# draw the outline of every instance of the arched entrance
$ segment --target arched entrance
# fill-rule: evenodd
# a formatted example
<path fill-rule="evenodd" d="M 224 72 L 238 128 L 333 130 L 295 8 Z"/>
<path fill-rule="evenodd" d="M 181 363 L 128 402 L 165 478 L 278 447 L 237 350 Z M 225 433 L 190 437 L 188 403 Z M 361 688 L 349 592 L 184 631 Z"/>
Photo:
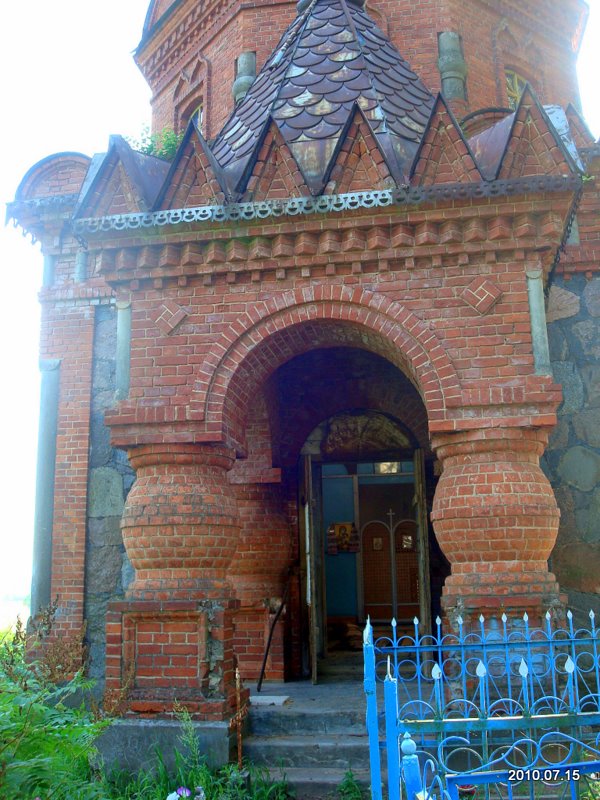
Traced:
<path fill-rule="evenodd" d="M 289 360 L 272 375 L 267 394 L 277 399 L 278 413 L 271 425 L 278 458 L 290 493 L 296 490 L 298 523 L 296 554 L 298 570 L 297 609 L 291 613 L 291 640 L 300 639 L 300 674 L 317 679 L 321 659 L 336 659 L 361 649 L 363 624 L 368 615 L 375 622 L 386 623 L 395 616 L 401 627 L 411 628 L 415 616 L 426 624 L 439 607 L 441 586 L 448 570 L 429 525 L 428 514 L 435 485 L 433 458 L 428 441 L 426 410 L 415 388 L 400 370 L 383 357 L 357 347 L 316 348 Z"/>
<path fill-rule="evenodd" d="M 206 357 L 192 395 L 189 414 L 212 435 L 217 431 L 239 456 L 228 478 L 235 485 L 242 532 L 227 576 L 243 609 L 237 617 L 234 645 L 246 678 L 255 675 L 260 665 L 265 609 L 278 608 L 278 599 L 286 593 L 285 640 L 276 640 L 267 662 L 267 676 L 294 678 L 316 672 L 311 666 L 326 649 L 327 608 L 319 599 L 319 614 L 326 617 L 316 626 L 317 612 L 307 612 L 308 591 L 318 585 L 308 580 L 305 518 L 306 475 L 311 475 L 312 488 L 322 493 L 323 464 L 369 465 L 414 461 L 415 452 L 420 450 L 428 481 L 421 481 L 426 498 L 419 507 L 430 509 L 433 492 L 433 456 L 429 441 L 428 421 L 439 420 L 457 397 L 458 387 L 454 370 L 436 336 L 401 306 L 362 290 L 333 286 L 288 293 L 226 330 Z M 306 471 L 301 453 L 313 431 L 326 421 L 336 418 L 336 430 L 328 432 L 325 450 Z M 320 531 L 321 566 L 310 571 L 320 586 L 328 577 L 324 565 L 325 532 Z M 437 600 L 448 566 L 438 550 L 441 568 L 436 570 L 432 597 Z M 366 414 L 369 424 L 353 428 L 337 424 Z M 333 441 L 346 435 L 345 452 L 337 451 Z M 354 615 L 358 627 L 365 615 L 357 605 Z M 311 499 L 309 509 L 320 508 L 320 500 Z M 418 586 L 425 587 L 432 581 L 421 578 Z M 281 560 L 289 552 L 289 569 Z M 405 511 L 396 521 L 409 519 Z M 314 628 L 319 627 L 320 637 L 314 638 Z"/>

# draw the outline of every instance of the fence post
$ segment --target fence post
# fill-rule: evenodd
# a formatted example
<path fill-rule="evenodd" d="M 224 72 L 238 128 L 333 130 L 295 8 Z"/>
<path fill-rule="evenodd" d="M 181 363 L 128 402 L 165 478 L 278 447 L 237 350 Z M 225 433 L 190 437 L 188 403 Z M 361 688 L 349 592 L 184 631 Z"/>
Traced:
<path fill-rule="evenodd" d="M 418 756 L 416 754 L 417 745 L 411 737 L 410 733 L 406 732 L 401 743 L 402 761 L 402 776 L 405 786 L 407 800 L 415 800 L 416 796 L 422 792 L 422 782 Z"/>
<path fill-rule="evenodd" d="M 384 700 L 388 779 L 388 794 L 389 800 L 400 800 L 400 767 L 398 733 L 398 721 L 397 680 L 391 675 L 390 666 L 390 661 L 388 658 L 388 671 L 384 683 Z"/>
<path fill-rule="evenodd" d="M 376 675 L 375 654 L 373 642 L 373 630 L 368 620 L 363 635 L 364 669 L 364 689 L 366 697 L 366 722 L 369 741 L 369 749 L 371 784 L 371 800 L 382 800 L 381 769 L 380 760 L 377 702 L 376 689 Z"/>

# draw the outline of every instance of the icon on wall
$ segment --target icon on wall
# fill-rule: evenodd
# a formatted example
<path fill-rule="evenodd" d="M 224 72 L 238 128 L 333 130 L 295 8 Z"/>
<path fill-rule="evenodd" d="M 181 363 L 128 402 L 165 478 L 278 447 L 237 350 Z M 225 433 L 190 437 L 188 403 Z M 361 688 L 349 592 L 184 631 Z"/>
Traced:
<path fill-rule="evenodd" d="M 337 523 L 333 523 L 329 526 L 327 534 L 327 555 L 334 555 L 344 552 L 358 552 L 359 548 L 359 538 L 357 529 L 353 522 L 341 522 Z"/>

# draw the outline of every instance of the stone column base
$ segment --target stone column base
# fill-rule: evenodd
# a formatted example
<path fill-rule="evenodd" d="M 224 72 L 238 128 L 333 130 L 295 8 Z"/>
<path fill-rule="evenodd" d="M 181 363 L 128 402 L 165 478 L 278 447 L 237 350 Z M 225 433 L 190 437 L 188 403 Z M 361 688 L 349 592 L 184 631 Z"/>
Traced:
<path fill-rule="evenodd" d="M 118 703 L 120 714 L 158 715 L 172 713 L 175 705 L 184 706 L 194 718 L 204 720 L 226 720 L 235 712 L 235 683 L 233 649 L 233 619 L 238 603 L 230 598 L 196 600 L 151 601 L 137 600 L 110 603 L 107 614 L 106 683 L 105 704 Z"/>

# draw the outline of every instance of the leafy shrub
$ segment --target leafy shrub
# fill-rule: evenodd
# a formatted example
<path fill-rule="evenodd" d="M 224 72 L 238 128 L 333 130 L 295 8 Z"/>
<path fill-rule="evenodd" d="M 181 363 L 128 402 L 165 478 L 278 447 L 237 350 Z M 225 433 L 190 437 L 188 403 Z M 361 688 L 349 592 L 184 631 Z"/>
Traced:
<path fill-rule="evenodd" d="M 97 721 L 82 707 L 73 707 L 74 695 L 89 690 L 91 684 L 83 678 L 81 666 L 82 636 L 55 638 L 44 651 L 39 639 L 49 635 L 50 629 L 42 625 L 29 637 L 19 620 L 13 634 L 6 635 L 0 644 L 0 797 L 28 800 L 39 796 L 47 800 L 61 800 L 76 797 L 81 800 L 105 797 L 99 782 L 95 781 L 90 762 L 94 740 L 106 723 Z M 25 657 L 28 651 L 39 655 L 36 660 Z M 72 674 L 73 659 L 78 660 L 78 669 Z"/>

